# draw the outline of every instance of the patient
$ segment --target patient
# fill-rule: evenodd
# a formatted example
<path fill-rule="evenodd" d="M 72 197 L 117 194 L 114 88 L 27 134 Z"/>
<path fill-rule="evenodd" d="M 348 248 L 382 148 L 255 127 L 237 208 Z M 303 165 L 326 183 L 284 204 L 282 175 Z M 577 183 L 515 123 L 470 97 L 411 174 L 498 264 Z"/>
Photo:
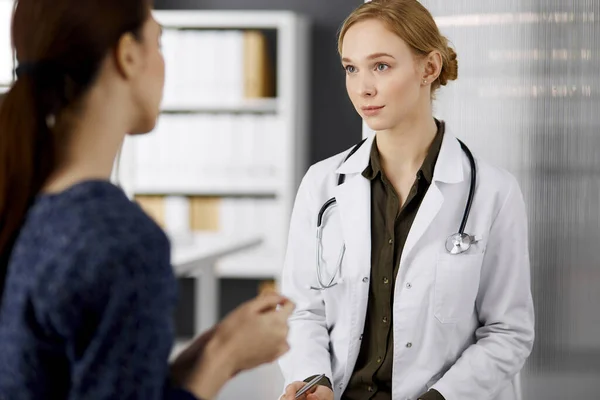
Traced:
<path fill-rule="evenodd" d="M 167 362 L 173 342 L 172 317 L 176 299 L 176 283 L 170 263 L 170 244 L 164 232 L 109 179 L 113 163 L 126 134 L 142 134 L 153 130 L 158 116 L 164 81 L 164 61 L 160 49 L 161 26 L 152 18 L 149 0 L 94 0 L 82 5 L 80 0 L 18 0 L 13 18 L 12 31 L 18 64 L 16 81 L 0 104 L 0 289 L 0 399 L 20 400 L 39 399 L 213 399 L 227 380 L 242 371 L 276 359 L 287 350 L 287 319 L 295 306 L 278 294 L 270 294 L 242 305 L 188 348 L 171 367 Z"/>

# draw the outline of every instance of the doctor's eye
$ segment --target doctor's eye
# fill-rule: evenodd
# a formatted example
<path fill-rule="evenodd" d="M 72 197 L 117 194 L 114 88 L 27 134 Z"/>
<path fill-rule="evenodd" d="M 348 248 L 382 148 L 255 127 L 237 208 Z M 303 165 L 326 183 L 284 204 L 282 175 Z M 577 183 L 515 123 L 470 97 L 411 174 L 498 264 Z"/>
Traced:
<path fill-rule="evenodd" d="M 384 71 L 388 69 L 389 67 L 389 65 L 383 63 L 379 63 L 376 65 L 376 69 L 379 71 Z"/>
<path fill-rule="evenodd" d="M 355 67 L 351 65 L 348 65 L 344 67 L 344 70 L 349 74 L 354 73 L 356 72 L 356 68 Z"/>

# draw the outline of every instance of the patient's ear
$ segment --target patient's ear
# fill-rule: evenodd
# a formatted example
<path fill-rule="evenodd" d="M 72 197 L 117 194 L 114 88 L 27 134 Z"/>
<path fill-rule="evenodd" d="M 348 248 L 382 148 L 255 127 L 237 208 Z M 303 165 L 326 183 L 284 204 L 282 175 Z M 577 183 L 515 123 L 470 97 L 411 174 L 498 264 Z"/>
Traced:
<path fill-rule="evenodd" d="M 121 36 L 114 51 L 115 64 L 120 75 L 126 79 L 130 79 L 138 74 L 143 67 L 144 62 L 143 45 L 134 36 L 130 31 Z"/>

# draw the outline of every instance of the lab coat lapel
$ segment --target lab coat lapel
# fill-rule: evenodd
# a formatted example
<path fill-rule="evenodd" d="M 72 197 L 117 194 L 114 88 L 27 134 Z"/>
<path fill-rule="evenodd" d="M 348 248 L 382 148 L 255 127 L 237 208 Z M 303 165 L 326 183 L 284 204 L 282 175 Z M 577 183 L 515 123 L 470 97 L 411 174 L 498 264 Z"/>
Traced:
<path fill-rule="evenodd" d="M 345 386 L 354 368 L 360 347 L 360 338 L 364 326 L 367 308 L 371 262 L 371 188 L 370 181 L 361 175 L 368 164 L 374 136 L 370 136 L 356 153 L 338 168 L 336 173 L 347 174 L 345 183 L 336 187 L 334 191 L 340 213 L 343 238 L 346 246 L 345 262 L 343 266 L 346 273 L 342 275 L 348 290 L 348 304 L 346 310 L 349 315 L 349 342 L 343 386 Z"/>
<path fill-rule="evenodd" d="M 343 277 L 349 290 L 348 305 L 346 310 L 349 314 L 349 343 L 345 374 L 344 386 L 352 372 L 359 352 L 360 340 L 357 340 L 361 334 L 364 326 L 367 308 L 371 262 L 371 198 L 370 181 L 359 174 L 347 177 L 346 182 L 336 188 L 335 194 L 340 212 L 343 236 L 346 246 L 345 263 L 346 273 Z"/>
<path fill-rule="evenodd" d="M 336 187 L 334 194 L 339 208 L 344 242 L 346 246 L 346 257 L 348 270 L 344 279 L 349 275 L 354 277 L 358 274 L 368 276 L 370 266 L 371 240 L 371 212 L 370 189 L 370 181 L 359 174 L 347 177 L 346 182 Z"/>
<path fill-rule="evenodd" d="M 437 216 L 445 200 L 440 185 L 458 183 L 464 181 L 463 158 L 462 151 L 459 143 L 454 135 L 446 131 L 440 150 L 433 177 L 432 182 L 422 202 L 416 215 L 407 238 L 402 252 L 401 261 L 405 259 L 415 247 L 420 239 Z"/>
<path fill-rule="evenodd" d="M 401 258 L 404 259 L 412 250 L 439 212 L 444 201 L 443 194 L 433 181 L 424 197 L 422 202 L 416 215 L 408 235 L 403 249 Z"/>
<path fill-rule="evenodd" d="M 340 213 L 343 239 L 346 246 L 346 277 L 369 276 L 371 255 L 371 214 L 370 181 L 361 175 L 368 164 L 372 145 L 375 137 L 371 136 L 363 143 L 361 147 L 336 170 L 336 174 L 346 174 L 346 178 L 344 183 L 335 187 L 333 194 L 336 199 Z"/>

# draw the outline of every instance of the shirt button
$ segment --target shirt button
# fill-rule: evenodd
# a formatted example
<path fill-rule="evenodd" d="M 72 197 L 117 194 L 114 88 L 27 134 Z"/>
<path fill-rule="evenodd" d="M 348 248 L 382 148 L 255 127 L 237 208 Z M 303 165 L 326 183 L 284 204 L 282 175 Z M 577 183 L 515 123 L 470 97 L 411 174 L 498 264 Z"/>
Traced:
<path fill-rule="evenodd" d="M 412 284 L 411 283 L 407 283 L 406 286 L 408 289 L 412 288 Z"/>
<path fill-rule="evenodd" d="M 393 239 L 390 238 L 388 241 L 388 242 L 391 246 L 393 243 Z"/>
<path fill-rule="evenodd" d="M 382 360 L 381 357 L 378 357 L 377 359 L 377 363 L 381 363 Z"/>
<path fill-rule="evenodd" d="M 368 277 L 365 277 L 361 280 L 365 283 L 368 282 Z"/>
<path fill-rule="evenodd" d="M 382 320 L 382 321 L 384 324 L 388 322 L 388 318 L 387 317 L 383 317 Z"/>
<path fill-rule="evenodd" d="M 410 342 L 409 341 L 406 345 L 407 348 L 411 348 L 412 347 L 412 343 Z"/>
<path fill-rule="evenodd" d="M 373 388 L 374 387 L 370 386 L 366 389 L 370 392 L 373 392 Z"/>
<path fill-rule="evenodd" d="M 383 278 L 383 283 L 386 284 L 388 284 L 389 283 L 389 279 L 386 277 Z"/>

